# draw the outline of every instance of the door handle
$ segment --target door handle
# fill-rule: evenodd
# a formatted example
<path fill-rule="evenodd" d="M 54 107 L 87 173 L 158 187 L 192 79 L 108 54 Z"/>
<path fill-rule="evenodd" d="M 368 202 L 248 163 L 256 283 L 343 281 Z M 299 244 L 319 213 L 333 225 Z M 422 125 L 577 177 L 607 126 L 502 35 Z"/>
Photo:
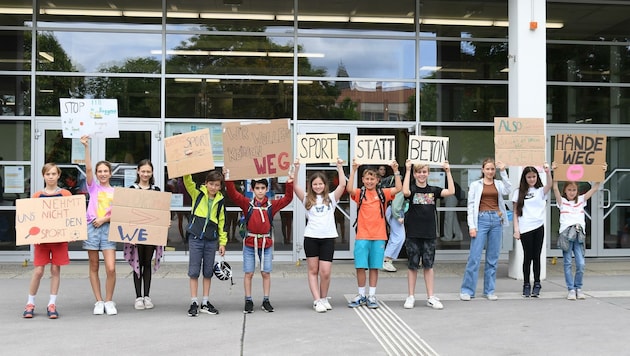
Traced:
<path fill-rule="evenodd" d="M 611 193 L 609 189 L 604 189 L 600 190 L 607 196 L 600 202 L 600 207 L 606 209 L 610 207 L 611 203 L 610 204 L 610 199 Z"/>

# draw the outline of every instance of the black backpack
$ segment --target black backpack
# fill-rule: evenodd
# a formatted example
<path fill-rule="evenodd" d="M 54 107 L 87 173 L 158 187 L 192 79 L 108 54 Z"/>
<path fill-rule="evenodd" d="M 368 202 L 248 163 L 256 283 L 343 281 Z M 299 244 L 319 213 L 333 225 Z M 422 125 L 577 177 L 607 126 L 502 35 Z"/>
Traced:
<path fill-rule="evenodd" d="M 387 225 L 387 220 L 385 217 L 386 201 L 382 187 L 379 185 L 376 186 L 376 191 L 381 203 L 380 206 L 381 217 L 385 220 Z M 357 226 L 359 214 L 360 209 L 365 198 L 366 190 L 365 185 L 360 190 L 360 196 L 357 208 L 357 213 L 356 218 L 353 224 L 354 229 L 355 227 L 355 233 L 357 230 Z"/>

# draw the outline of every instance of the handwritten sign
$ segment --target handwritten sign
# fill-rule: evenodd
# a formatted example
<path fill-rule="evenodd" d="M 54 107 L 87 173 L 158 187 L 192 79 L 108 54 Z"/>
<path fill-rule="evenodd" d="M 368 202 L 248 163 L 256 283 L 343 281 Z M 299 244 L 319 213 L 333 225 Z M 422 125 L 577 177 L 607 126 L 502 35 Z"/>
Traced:
<path fill-rule="evenodd" d="M 314 134 L 309 135 L 297 135 L 297 157 L 301 163 L 336 163 L 339 152 L 339 145 L 337 134 Z"/>
<path fill-rule="evenodd" d="M 21 199 L 16 200 L 16 245 L 20 245 L 87 240 L 86 202 L 85 195 L 74 195 L 63 197 L 37 198 Z"/>
<path fill-rule="evenodd" d="M 355 159 L 358 164 L 384 164 L 389 165 L 392 161 L 396 159 L 395 152 L 395 136 L 379 136 L 357 135 L 355 142 Z"/>
<path fill-rule="evenodd" d="M 441 137 L 423 136 L 411 135 L 409 138 L 409 144 L 408 159 L 411 159 L 412 164 L 429 165 L 441 165 L 448 160 L 449 141 L 449 137 Z"/>
<path fill-rule="evenodd" d="M 229 170 L 228 180 L 235 180 L 253 178 L 278 177 L 287 176 L 292 163 L 292 136 L 288 119 L 277 119 L 263 122 L 253 123 L 237 122 L 223 123 L 224 166 Z"/>
<path fill-rule="evenodd" d="M 502 162 L 506 165 L 522 166 L 533 165 L 533 166 L 542 165 L 545 161 L 545 120 L 542 118 L 503 118 L 495 117 L 494 122 L 495 160 Z"/>
<path fill-rule="evenodd" d="M 89 135 L 93 137 L 108 138 L 119 138 L 118 119 L 118 110 L 117 99 L 82 99 L 60 98 L 60 110 L 62 125 L 62 133 L 64 138 L 79 138 L 84 135 Z"/>
<path fill-rule="evenodd" d="M 560 134 L 555 136 L 554 149 L 554 161 L 558 165 L 554 173 L 554 178 L 561 181 L 589 181 L 602 182 L 605 177 L 605 172 L 603 166 L 606 162 L 606 135 L 586 135 Z"/>
<path fill-rule="evenodd" d="M 171 193 L 148 190 L 116 187 L 114 190 L 114 197 L 110 222 L 109 237 L 109 241 L 136 244 L 144 244 L 162 246 L 167 244 L 168 229 L 170 224 L 170 213 Z"/>
<path fill-rule="evenodd" d="M 168 137 L 164 140 L 168 174 L 169 179 L 183 176 L 184 175 L 207 171 L 215 168 L 210 137 L 209 128 Z"/>

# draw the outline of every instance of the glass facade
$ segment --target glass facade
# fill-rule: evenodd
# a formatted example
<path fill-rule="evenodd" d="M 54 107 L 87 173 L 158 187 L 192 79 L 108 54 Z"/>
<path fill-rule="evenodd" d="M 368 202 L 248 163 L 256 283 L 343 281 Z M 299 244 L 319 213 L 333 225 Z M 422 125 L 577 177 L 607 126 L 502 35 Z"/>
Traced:
<path fill-rule="evenodd" d="M 0 170 L 6 181 L 6 167 L 24 166 L 26 182 L 48 160 L 66 163 L 74 175 L 81 169 L 73 154 L 73 141 L 59 137 L 60 98 L 117 98 L 122 138 L 109 141 L 96 155 L 127 165 L 163 150 L 162 137 L 210 126 L 216 135 L 222 121 L 290 118 L 294 128 L 311 122 L 324 127 L 359 127 L 360 133 L 380 134 L 393 129 L 403 141 L 406 129 L 423 135 L 448 136 L 453 143 L 449 159 L 456 180 L 465 192 L 472 172 L 484 158 L 494 154 L 492 119 L 508 115 L 508 2 L 492 0 L 471 3 L 430 0 L 402 0 L 388 3 L 370 0 L 324 1 L 289 0 L 261 1 L 248 0 L 211 2 L 170 0 L 162 2 L 134 0 L 93 3 L 71 0 L 50 2 L 14 0 L 0 6 Z M 609 140 L 609 167 L 617 169 L 607 184 L 617 192 L 615 182 L 622 184 L 630 167 L 625 157 L 614 152 L 624 149 L 630 132 L 630 34 L 627 24 L 630 3 L 589 1 L 573 2 L 551 0 L 547 2 L 547 121 L 556 133 L 586 128 L 622 138 Z M 11 241 L 11 235 L 14 210 L 12 199 L 29 196 L 35 188 L 24 186 L 24 193 L 0 195 L 0 242 Z M 604 241 L 616 239 L 626 215 L 628 196 L 614 193 L 616 208 L 605 216 Z M 460 199 L 454 209 L 466 236 L 465 199 Z M 437 245 L 440 250 L 467 251 L 467 235 L 462 243 Z M 164 186 L 176 183 L 168 181 L 162 158 L 156 172 Z M 182 224 L 190 203 L 185 201 L 173 213 Z M 289 242 L 287 224 L 292 206 L 281 221 L 284 242 Z M 148 124 L 155 125 L 138 132 L 133 128 Z M 177 222 L 172 229 L 175 237 L 180 235 Z M 404 153 L 399 153 L 398 162 L 405 161 Z M 1 249 L 21 249 L 9 244 Z"/>

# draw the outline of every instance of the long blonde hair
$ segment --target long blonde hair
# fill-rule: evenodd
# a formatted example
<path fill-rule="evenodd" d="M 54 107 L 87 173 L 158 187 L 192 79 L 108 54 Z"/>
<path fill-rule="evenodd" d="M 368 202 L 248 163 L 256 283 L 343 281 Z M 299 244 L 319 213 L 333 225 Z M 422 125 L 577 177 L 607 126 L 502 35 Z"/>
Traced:
<path fill-rule="evenodd" d="M 324 184 L 324 189 L 322 193 L 322 199 L 324 205 L 329 206 L 331 203 L 329 195 L 329 185 L 328 180 L 326 176 L 323 172 L 315 172 L 309 177 L 307 187 L 307 193 L 305 198 L 305 202 L 304 204 L 307 211 L 316 204 L 317 198 L 317 194 L 312 191 L 312 184 L 314 180 L 318 178 L 321 179 Z"/>

